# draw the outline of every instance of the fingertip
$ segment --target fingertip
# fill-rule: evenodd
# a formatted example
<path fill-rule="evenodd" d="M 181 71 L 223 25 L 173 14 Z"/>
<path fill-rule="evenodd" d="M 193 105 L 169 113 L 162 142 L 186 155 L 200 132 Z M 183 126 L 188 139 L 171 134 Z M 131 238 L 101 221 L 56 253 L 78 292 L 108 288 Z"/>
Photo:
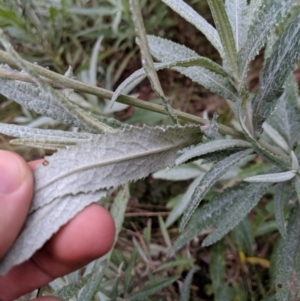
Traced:
<path fill-rule="evenodd" d="M 33 301 L 61 301 L 63 300 L 55 297 L 40 297 L 32 300 Z"/>
<path fill-rule="evenodd" d="M 45 271 L 51 271 L 51 276 L 56 277 L 69 273 L 106 254 L 113 246 L 115 234 L 115 224 L 113 219 L 109 212 L 103 207 L 97 204 L 92 204 L 79 213 L 76 217 L 63 227 L 59 231 L 43 248 L 43 249 L 34 256 L 34 261 Z"/>
<path fill-rule="evenodd" d="M 0 258 L 5 254 L 17 236 L 25 221 L 32 199 L 34 182 L 32 172 L 24 159 L 17 154 L 1 150 L 0 153 L 0 235 L 1 239 L 0 250 Z"/>
<path fill-rule="evenodd" d="M 28 164 L 32 171 L 36 169 L 37 166 L 42 164 L 45 160 L 43 159 L 39 159 L 34 161 L 28 162 Z"/>

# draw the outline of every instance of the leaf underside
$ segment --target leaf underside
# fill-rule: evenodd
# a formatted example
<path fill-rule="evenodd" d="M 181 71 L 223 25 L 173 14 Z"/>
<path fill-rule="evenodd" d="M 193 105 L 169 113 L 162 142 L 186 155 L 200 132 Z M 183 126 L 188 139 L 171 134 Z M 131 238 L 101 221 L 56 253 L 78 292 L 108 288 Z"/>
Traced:
<path fill-rule="evenodd" d="M 213 92 L 218 94 L 232 101 L 237 101 L 238 98 L 236 90 L 233 86 L 231 82 L 231 78 L 222 76 L 205 68 L 201 67 L 190 67 L 186 68 L 182 67 L 175 67 L 171 68 L 185 75 L 190 78 L 194 81 L 202 85 Z M 165 39 L 149 35 L 148 36 L 148 40 L 150 48 L 151 54 L 158 60 L 164 63 L 187 59 L 192 58 L 198 56 L 198 54 L 192 50 L 184 46 Z"/>

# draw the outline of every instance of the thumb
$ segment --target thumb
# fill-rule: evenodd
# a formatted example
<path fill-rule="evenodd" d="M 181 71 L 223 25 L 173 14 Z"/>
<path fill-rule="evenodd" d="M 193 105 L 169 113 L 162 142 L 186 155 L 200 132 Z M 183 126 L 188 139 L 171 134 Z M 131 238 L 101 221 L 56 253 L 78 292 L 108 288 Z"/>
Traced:
<path fill-rule="evenodd" d="M 18 154 L 0 150 L 0 235 L 1 239 L 0 244 L 0 258 L 4 256 L 7 251 L 13 243 L 24 223 L 28 212 L 33 194 L 33 188 L 34 184 L 32 172 L 26 162 Z"/>

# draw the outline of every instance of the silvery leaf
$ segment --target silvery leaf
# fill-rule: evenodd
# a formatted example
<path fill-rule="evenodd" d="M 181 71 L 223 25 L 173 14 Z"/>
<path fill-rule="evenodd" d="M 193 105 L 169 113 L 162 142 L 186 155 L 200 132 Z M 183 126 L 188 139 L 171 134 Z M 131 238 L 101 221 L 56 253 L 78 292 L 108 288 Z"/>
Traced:
<path fill-rule="evenodd" d="M 78 142 L 82 141 L 86 139 L 91 139 L 97 135 L 88 133 L 78 132 L 72 132 L 57 130 L 39 129 L 26 126 L 21 126 L 10 124 L 0 123 L 0 133 L 8 136 L 22 138 L 42 139 L 46 140 L 46 139 L 50 140 L 65 141 Z"/>
<path fill-rule="evenodd" d="M 230 68 L 236 79 L 237 77 L 238 68 L 237 61 L 237 52 L 234 35 L 225 9 L 223 0 L 207 0 L 217 29 L 224 49 L 226 62 Z"/>
<path fill-rule="evenodd" d="M 188 205 L 185 210 L 180 224 L 179 230 L 181 233 L 188 222 L 202 200 L 210 189 L 219 179 L 221 177 L 233 166 L 238 163 L 243 159 L 250 155 L 254 151 L 251 149 L 246 149 L 248 150 L 241 151 L 233 154 L 228 157 L 217 163 L 204 175 L 199 184 L 196 188 L 194 192 Z"/>
<path fill-rule="evenodd" d="M 240 223 L 251 210 L 251 209 L 255 207 L 263 195 L 264 195 L 271 184 L 262 182 L 264 183 L 253 183 L 247 186 L 243 192 L 228 209 L 228 210 L 217 223 L 213 232 L 208 235 L 203 241 L 202 246 L 208 246 L 214 243 L 219 240 Z"/>
<path fill-rule="evenodd" d="M 238 98 L 236 90 L 233 86 L 231 82 L 231 78 L 216 73 L 203 67 L 177 67 L 171 68 L 190 78 L 195 82 L 202 85 L 213 92 L 218 94 L 232 101 L 237 101 Z M 184 46 L 165 39 L 160 38 L 155 36 L 148 35 L 148 40 L 151 52 L 154 57 L 158 60 L 164 63 L 173 62 L 193 58 L 198 56 L 198 54 L 192 50 Z"/>
<path fill-rule="evenodd" d="M 193 158 L 208 154 L 213 152 L 222 151 L 227 149 L 242 148 L 247 148 L 251 147 L 251 144 L 245 141 L 236 139 L 219 139 L 221 140 L 216 140 L 207 142 L 205 143 L 201 143 L 196 146 L 186 149 L 180 157 L 176 159 L 176 165 L 182 164 L 183 163 Z"/>
<path fill-rule="evenodd" d="M 6 97 L 15 101 L 26 108 L 32 110 L 41 115 L 50 117 L 65 124 L 74 126 L 78 127 L 82 124 L 70 114 L 63 109 L 50 95 L 34 84 L 19 81 L 0 78 L 0 93 Z M 18 72 L 5 65 L 0 65 L 0 68 L 14 72 Z"/>
<path fill-rule="evenodd" d="M 50 157 L 46 157 L 45 163 L 37 168 L 35 172 L 35 195 L 31 209 L 32 211 L 49 203 L 58 197 L 69 194 L 77 195 L 77 193 L 95 191 L 116 186 L 145 177 L 151 173 L 156 171 L 166 166 L 174 166 L 176 154 L 178 150 L 187 146 L 201 141 L 202 137 L 200 126 L 195 125 L 182 127 L 178 126 L 164 128 L 151 128 L 147 127 L 139 128 L 134 127 L 117 132 L 104 135 L 99 135 L 98 137 L 75 146 L 71 146 L 67 149 L 62 149 Z"/>
<path fill-rule="evenodd" d="M 253 100 L 253 120 L 254 128 L 258 134 L 261 132 L 263 123 L 274 110 L 278 101 L 278 98 L 283 94 L 283 86 L 288 76 L 295 68 L 300 55 L 300 15 L 292 21 L 285 29 L 273 47 L 272 56 L 267 60 L 263 70 L 262 71 L 260 77 L 260 87 L 256 95 Z"/>
<path fill-rule="evenodd" d="M 45 242 L 65 224 L 77 214 L 90 204 L 97 201 L 106 195 L 106 190 L 98 190 L 100 191 L 84 194 L 86 193 L 78 193 L 75 198 L 73 195 L 67 195 L 55 199 L 52 203 L 48 204 L 32 213 L 28 216 L 25 225 L 22 230 L 17 239 L 7 254 L 0 260 L 0 275 L 4 275 L 14 266 L 22 263 L 27 260 L 39 249 L 43 246 Z"/>
<path fill-rule="evenodd" d="M 184 1 L 180 0 L 161 0 L 167 5 L 186 20 L 192 24 L 206 36 L 206 37 L 219 52 L 222 58 L 223 56 L 224 58 L 224 50 L 221 43 L 219 35 L 216 29 L 211 25 L 200 15 L 187 4 Z"/>
<path fill-rule="evenodd" d="M 262 4 L 258 3 L 261 1 L 254 1 L 259 4 L 253 3 L 253 6 L 256 6 L 255 11 L 257 10 L 253 15 L 253 19 L 249 28 L 245 44 L 239 52 L 238 57 L 240 74 L 241 78 L 241 82 L 240 86 L 242 87 L 247 74 L 249 62 L 257 55 L 263 46 L 268 37 L 269 33 L 273 30 L 278 23 L 282 22 L 284 18 L 288 12 L 292 7 L 295 4 L 296 0 L 274 0 L 270 1 L 263 1 L 265 2 L 258 10 L 257 8 Z"/>
<path fill-rule="evenodd" d="M 229 21 L 231 25 L 235 42 L 237 51 L 239 51 L 242 46 L 244 43 L 246 37 L 247 23 L 247 8 L 248 10 L 247 1 L 245 0 L 226 0 L 225 4 L 225 8 L 228 16 Z"/>
<path fill-rule="evenodd" d="M 278 101 L 277 106 L 274 112 L 268 117 L 267 121 L 264 125 L 268 123 L 275 129 L 277 130 L 279 134 L 283 137 L 288 145 L 288 149 L 289 151 L 293 149 L 295 144 L 298 140 L 300 136 L 300 130 L 299 132 L 300 122 L 300 116 L 298 110 L 298 85 L 295 79 L 294 75 L 290 75 L 287 79 L 285 83 L 285 89 L 283 94 Z"/>

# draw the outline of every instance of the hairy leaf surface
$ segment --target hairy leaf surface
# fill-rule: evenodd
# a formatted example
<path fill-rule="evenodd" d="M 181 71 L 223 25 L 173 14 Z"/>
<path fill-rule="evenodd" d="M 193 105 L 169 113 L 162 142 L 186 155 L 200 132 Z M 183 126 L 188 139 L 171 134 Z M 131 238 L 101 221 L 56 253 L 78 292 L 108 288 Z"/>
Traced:
<path fill-rule="evenodd" d="M 200 126 L 190 126 L 182 127 L 176 126 L 165 129 L 161 128 L 148 128 L 150 127 L 125 129 L 115 133 L 106 134 L 80 144 L 59 151 L 50 157 L 46 157 L 46 164 L 39 166 L 35 172 L 35 194 L 31 210 L 32 211 L 50 202 L 56 198 L 68 194 L 76 195 L 77 193 L 95 191 L 102 188 L 107 188 L 116 186 L 145 177 L 151 173 L 165 166 L 173 166 L 175 162 L 175 157 L 178 150 L 188 145 L 196 143 L 200 141 L 202 137 Z"/>
<path fill-rule="evenodd" d="M 231 155 L 227 158 L 215 164 L 204 176 L 198 186 L 195 190 L 191 198 L 189 205 L 186 209 L 183 216 L 181 221 L 179 230 L 182 231 L 203 198 L 217 180 L 223 175 L 234 165 L 252 153 L 252 149 L 238 152 Z"/>
<path fill-rule="evenodd" d="M 253 100 L 253 123 L 256 132 L 260 133 L 262 129 L 262 124 L 272 112 L 273 112 L 278 101 L 278 97 L 282 94 L 284 84 L 288 75 L 295 67 L 300 54 L 300 15 L 289 24 L 273 47 L 272 56 L 267 61 L 264 68 L 261 73 L 260 80 L 260 87 L 258 92 Z"/>
<path fill-rule="evenodd" d="M 221 43 L 219 35 L 216 29 L 212 26 L 201 16 L 194 10 L 182 0 L 161 0 L 172 9 L 186 20 L 192 24 L 206 36 L 206 37 L 219 52 L 222 58 L 223 56 L 224 59 L 224 50 Z"/>
<path fill-rule="evenodd" d="M 176 159 L 176 165 L 182 164 L 183 163 L 193 158 L 202 156 L 202 155 L 227 149 L 240 148 L 247 148 L 251 147 L 251 144 L 247 142 L 242 140 L 232 139 L 222 139 L 220 140 L 211 141 L 204 143 L 202 143 L 194 147 L 192 147 L 186 150 L 184 150 L 184 152 L 180 157 Z"/>
<path fill-rule="evenodd" d="M 238 51 L 239 51 L 244 43 L 246 37 L 247 23 L 247 8 L 248 10 L 247 1 L 245 0 L 226 0 L 225 5 L 226 12 L 231 26 L 235 42 L 237 52 Z"/>
<path fill-rule="evenodd" d="M 65 224 L 87 206 L 97 201 L 106 195 L 106 190 L 98 190 L 97 192 L 85 193 L 80 193 L 76 196 L 76 200 L 72 195 L 67 195 L 57 198 L 49 204 L 30 214 L 27 219 L 24 227 L 13 245 L 0 262 L 0 275 L 3 275 L 7 272 L 14 266 L 22 263 L 30 258 L 37 250 L 43 246 L 45 242 Z"/>
<path fill-rule="evenodd" d="M 223 192 L 219 193 L 209 202 L 199 209 L 195 211 L 190 220 L 184 229 L 180 234 L 178 238 L 174 244 L 171 252 L 174 252 L 182 247 L 188 242 L 208 228 L 215 226 L 218 221 L 228 210 L 235 199 L 241 195 L 245 189 L 249 184 L 244 182 L 241 182 L 233 187 L 225 189 Z"/>
<path fill-rule="evenodd" d="M 267 182 L 272 183 L 283 182 L 288 181 L 292 179 L 296 176 L 296 173 L 292 171 L 288 171 L 284 172 L 268 174 L 258 175 L 250 177 L 245 178 L 244 181 L 249 182 Z"/>
<path fill-rule="evenodd" d="M 50 140 L 62 142 L 69 142 L 78 143 L 83 141 L 87 139 L 91 139 L 97 136 L 89 133 L 77 132 L 72 132 L 57 130 L 52 130 L 32 128 L 27 126 L 21 126 L 10 124 L 0 123 L 0 133 L 8 136 L 22 138 L 31 138 L 37 140 L 44 140 L 42 141 Z"/>
<path fill-rule="evenodd" d="M 235 41 L 230 23 L 227 15 L 225 9 L 223 0 L 207 0 L 210 7 L 212 15 L 218 31 L 224 50 L 226 58 L 226 61 L 229 65 L 236 78 L 237 75 L 237 50 L 235 46 Z"/>
<path fill-rule="evenodd" d="M 277 24 L 283 20 L 287 13 L 292 7 L 295 4 L 296 0 L 288 0 L 284 1 L 280 0 L 274 0 L 270 1 L 265 1 L 264 5 L 254 15 L 254 19 L 248 31 L 247 36 L 246 42 L 241 50 L 238 55 L 240 75 L 241 81 L 241 86 L 243 85 L 247 74 L 249 62 L 257 55 L 263 46 L 269 34 Z"/>
<path fill-rule="evenodd" d="M 242 195 L 237 198 L 235 202 L 231 205 L 229 209 L 222 217 L 216 225 L 215 230 L 204 239 L 202 246 L 208 246 L 214 243 L 219 240 L 242 221 L 245 216 L 254 208 L 270 186 L 270 183 L 254 183 L 247 186 Z"/>
<path fill-rule="evenodd" d="M 68 125 L 73 125 L 78 127 L 82 124 L 70 114 L 63 109 L 55 99 L 48 94 L 43 91 L 37 86 L 31 83 L 28 83 L 15 80 L 11 80 L 0 78 L 0 93 L 6 97 L 15 101 L 26 108 L 32 110 L 41 115 L 50 117 L 58 121 Z M 0 65 L 1 68 L 9 71 L 19 73 L 6 65 Z"/>
<path fill-rule="evenodd" d="M 199 56 L 195 56 L 197 57 L 192 57 L 187 59 L 179 60 L 173 62 L 161 63 L 154 63 L 155 70 L 161 70 L 169 68 L 180 67 L 200 66 L 213 72 L 220 75 L 220 76 L 229 77 L 228 73 L 219 65 L 215 63 L 209 59 Z M 111 99 L 111 103 L 114 103 L 119 96 L 126 88 L 142 78 L 146 78 L 146 73 L 144 69 L 139 69 L 132 74 L 127 78 L 118 86 L 113 95 Z"/>
<path fill-rule="evenodd" d="M 275 218 L 277 225 L 278 229 L 280 233 L 283 238 L 286 238 L 286 232 L 284 214 L 284 208 L 285 198 L 284 191 L 285 193 L 284 186 L 287 186 L 286 183 L 278 183 L 280 184 L 276 185 L 276 188 L 274 196 L 274 208 Z"/>
<path fill-rule="evenodd" d="M 180 67 L 175 67 L 171 68 L 185 75 L 190 78 L 194 81 L 202 85 L 206 88 L 232 101 L 236 101 L 238 98 L 236 90 L 231 83 L 231 78 L 222 76 L 202 67 L 190 67 L 186 68 Z M 192 50 L 184 46 L 165 39 L 153 36 L 148 36 L 149 45 L 152 55 L 158 60 L 165 63 L 183 60 L 193 58 L 198 56 L 198 54 Z"/>
<path fill-rule="evenodd" d="M 268 117 L 267 121 L 272 127 L 278 131 L 280 135 L 284 138 L 289 147 L 290 152 L 293 149 L 295 142 L 299 140 L 300 134 L 299 127 L 300 129 L 300 117 L 298 105 L 298 86 L 295 79 L 293 75 L 290 75 L 287 80 L 285 84 L 285 89 L 283 94 L 278 101 L 277 106 L 274 112 Z"/>

